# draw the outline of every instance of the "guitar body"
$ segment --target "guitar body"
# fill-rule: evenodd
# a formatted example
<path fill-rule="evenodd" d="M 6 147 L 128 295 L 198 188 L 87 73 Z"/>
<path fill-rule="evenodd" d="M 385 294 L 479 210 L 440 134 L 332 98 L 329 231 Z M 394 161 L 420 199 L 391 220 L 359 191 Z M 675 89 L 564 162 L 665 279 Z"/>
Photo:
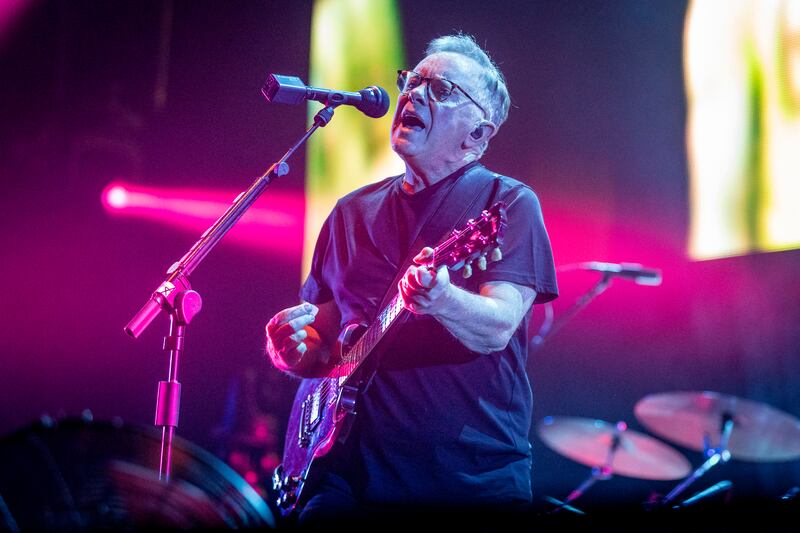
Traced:
<path fill-rule="evenodd" d="M 284 444 L 283 461 L 273 474 L 273 486 L 278 495 L 277 503 L 283 515 L 287 515 L 296 507 L 314 461 L 328 454 L 336 443 L 346 438 L 355 416 L 357 399 L 368 383 L 377 368 L 376 357 L 368 357 L 389 329 L 405 311 L 402 299 L 397 293 L 389 304 L 381 310 L 370 326 L 348 325 L 340 335 L 337 343 L 340 359 L 325 377 L 302 380 L 296 393 L 289 420 Z M 471 276 L 471 263 L 477 260 L 478 268 L 485 268 L 487 254 L 491 251 L 491 261 L 501 260 L 500 246 L 506 223 L 505 203 L 497 202 L 476 220 L 470 220 L 462 230 L 456 230 L 434 249 L 429 268 L 448 267 L 452 272 L 464 268 L 465 277 Z"/>
<path fill-rule="evenodd" d="M 338 377 L 330 377 L 303 379 L 296 392 L 286 432 L 282 464 L 276 470 L 273 476 L 273 486 L 278 492 L 278 504 L 283 514 L 287 514 L 295 508 L 304 485 L 308 478 L 309 470 L 314 460 L 329 453 L 336 442 L 345 440 L 353 421 L 359 389 L 359 385 L 342 384 L 342 378 Z M 337 344 L 337 351 L 343 356 L 366 329 L 364 325 L 349 325 L 340 334 Z M 354 382 L 358 381 L 357 376 L 349 376 Z"/>

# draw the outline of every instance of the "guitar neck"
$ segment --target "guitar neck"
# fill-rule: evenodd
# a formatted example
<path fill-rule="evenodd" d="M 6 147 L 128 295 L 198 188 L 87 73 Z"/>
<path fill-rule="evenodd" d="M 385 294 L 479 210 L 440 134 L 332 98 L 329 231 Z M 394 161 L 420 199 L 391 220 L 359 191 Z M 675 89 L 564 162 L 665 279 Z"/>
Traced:
<path fill-rule="evenodd" d="M 337 366 L 335 374 L 339 376 L 340 386 L 356 371 L 389 329 L 405 311 L 399 292 L 380 313 L 364 333 L 352 347 Z"/>
<path fill-rule="evenodd" d="M 505 203 L 497 202 L 489 211 L 485 211 L 477 221 L 471 219 L 465 228 L 459 231 L 455 230 L 433 250 L 429 266 L 435 273 L 442 265 L 454 270 L 462 267 L 467 260 L 471 261 L 479 255 L 484 255 L 488 249 L 499 245 L 505 225 Z M 331 377 L 337 377 L 340 387 L 353 375 L 389 329 L 405 311 L 402 299 L 396 292 L 389 304 L 381 310 L 377 317 L 329 375 Z M 500 252 L 498 247 L 495 251 Z"/>

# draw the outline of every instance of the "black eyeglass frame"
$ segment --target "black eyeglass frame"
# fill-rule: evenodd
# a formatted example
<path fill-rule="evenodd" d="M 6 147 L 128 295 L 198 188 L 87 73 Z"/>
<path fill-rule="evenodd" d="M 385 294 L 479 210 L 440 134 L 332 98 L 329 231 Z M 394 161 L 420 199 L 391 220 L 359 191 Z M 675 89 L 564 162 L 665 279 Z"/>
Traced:
<path fill-rule="evenodd" d="M 425 77 L 414 71 L 410 70 L 397 70 L 397 87 L 401 94 L 409 92 L 405 90 L 408 78 L 413 75 L 420 79 L 420 83 L 427 82 L 426 89 L 428 96 L 435 101 L 439 102 L 443 102 L 447 100 L 455 89 L 459 90 L 484 113 L 484 118 L 488 119 L 489 115 L 484 108 L 461 87 L 454 82 L 442 77 Z M 431 91 L 429 83 L 433 80 L 442 81 L 450 84 L 452 88 L 444 98 L 436 98 Z"/>

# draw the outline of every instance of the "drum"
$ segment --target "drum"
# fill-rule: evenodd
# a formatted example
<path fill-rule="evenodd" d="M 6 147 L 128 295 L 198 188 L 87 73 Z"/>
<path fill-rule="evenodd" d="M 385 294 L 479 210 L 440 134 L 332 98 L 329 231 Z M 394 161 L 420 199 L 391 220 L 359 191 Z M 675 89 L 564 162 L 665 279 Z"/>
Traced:
<path fill-rule="evenodd" d="M 59 421 L 43 419 L 0 440 L 0 529 L 31 530 L 116 528 L 133 529 L 149 527 L 172 528 L 224 528 L 275 527 L 274 517 L 266 503 L 245 480 L 218 458 L 188 440 L 177 437 L 173 440 L 172 476 L 169 483 L 159 482 L 157 469 L 160 456 L 161 434 L 156 428 L 128 425 L 118 421 L 94 421 L 84 418 L 72 418 Z"/>

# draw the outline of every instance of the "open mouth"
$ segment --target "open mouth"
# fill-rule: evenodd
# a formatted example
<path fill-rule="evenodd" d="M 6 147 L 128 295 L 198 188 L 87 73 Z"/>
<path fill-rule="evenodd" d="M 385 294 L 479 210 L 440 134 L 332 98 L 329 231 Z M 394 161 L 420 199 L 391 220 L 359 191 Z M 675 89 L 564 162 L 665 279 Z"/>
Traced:
<path fill-rule="evenodd" d="M 417 116 L 410 112 L 402 112 L 400 119 L 400 124 L 404 127 L 416 130 L 421 130 L 425 128 L 424 122 Z"/>

